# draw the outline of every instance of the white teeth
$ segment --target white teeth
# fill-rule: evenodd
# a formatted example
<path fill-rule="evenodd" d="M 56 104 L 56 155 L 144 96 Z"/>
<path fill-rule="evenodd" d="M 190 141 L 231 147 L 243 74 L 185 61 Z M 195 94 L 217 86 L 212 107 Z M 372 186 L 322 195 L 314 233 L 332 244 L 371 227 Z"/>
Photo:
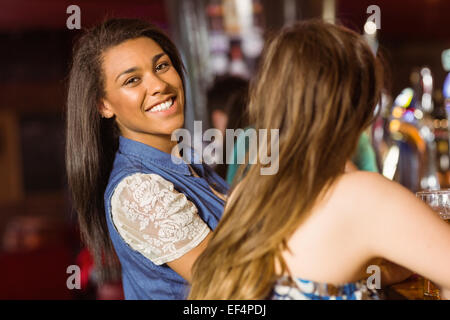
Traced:
<path fill-rule="evenodd" d="M 166 110 L 170 108 L 173 104 L 173 98 L 172 98 L 167 101 L 162 103 L 150 109 L 149 112 L 157 112 Z"/>

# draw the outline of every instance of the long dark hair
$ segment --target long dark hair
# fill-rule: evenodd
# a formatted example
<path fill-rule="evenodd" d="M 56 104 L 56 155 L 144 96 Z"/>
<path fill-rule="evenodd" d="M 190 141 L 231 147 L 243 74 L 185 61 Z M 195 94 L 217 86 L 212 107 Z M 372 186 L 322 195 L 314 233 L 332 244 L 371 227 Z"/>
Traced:
<path fill-rule="evenodd" d="M 158 43 L 171 60 L 176 70 L 184 83 L 183 73 L 184 69 L 178 50 L 168 36 L 152 24 L 142 20 L 134 19 L 110 19 L 92 28 L 82 35 L 74 47 L 73 57 L 68 86 L 66 130 L 66 167 L 69 186 L 73 200 L 74 208 L 77 213 L 81 236 L 83 241 L 92 253 L 101 281 L 113 279 L 118 276 L 120 268 L 108 231 L 106 220 L 104 202 L 104 194 L 113 164 L 115 152 L 117 151 L 119 131 L 114 119 L 106 119 L 101 117 L 98 107 L 101 100 L 105 95 L 105 79 L 102 69 L 102 55 L 106 50 L 127 40 L 143 37 L 148 37 Z"/>

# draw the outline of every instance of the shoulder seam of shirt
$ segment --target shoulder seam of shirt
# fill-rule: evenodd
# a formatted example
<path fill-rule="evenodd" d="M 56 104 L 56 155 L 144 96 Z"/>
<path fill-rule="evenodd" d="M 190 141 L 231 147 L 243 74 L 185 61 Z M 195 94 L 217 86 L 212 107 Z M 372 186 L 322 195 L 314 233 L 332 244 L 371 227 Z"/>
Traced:
<path fill-rule="evenodd" d="M 117 191 L 120 186 L 121 189 L 125 187 L 125 182 L 138 176 L 147 176 L 151 179 L 149 180 L 155 181 L 155 179 L 161 179 L 169 183 L 173 186 L 172 182 L 164 178 L 160 175 L 155 173 L 147 173 L 137 172 L 127 175 L 120 180 L 116 185 L 111 196 L 111 201 L 116 194 L 117 196 Z"/>

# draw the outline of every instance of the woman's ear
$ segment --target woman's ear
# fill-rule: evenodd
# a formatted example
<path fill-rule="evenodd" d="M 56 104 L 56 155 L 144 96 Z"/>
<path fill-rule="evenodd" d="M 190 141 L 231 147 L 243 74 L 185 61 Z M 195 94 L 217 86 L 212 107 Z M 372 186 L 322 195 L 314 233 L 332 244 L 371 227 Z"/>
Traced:
<path fill-rule="evenodd" d="M 98 111 L 103 118 L 112 118 L 114 115 L 113 109 L 112 108 L 107 101 L 103 100 L 99 103 L 98 107 Z"/>

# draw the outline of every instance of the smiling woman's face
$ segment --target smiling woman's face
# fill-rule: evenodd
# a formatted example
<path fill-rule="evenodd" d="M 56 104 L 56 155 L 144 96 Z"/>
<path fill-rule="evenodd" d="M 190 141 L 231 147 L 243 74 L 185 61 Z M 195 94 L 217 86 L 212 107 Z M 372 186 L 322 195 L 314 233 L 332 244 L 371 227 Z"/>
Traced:
<path fill-rule="evenodd" d="M 128 40 L 107 50 L 103 55 L 102 65 L 105 81 L 105 96 L 100 107 L 100 111 L 104 117 L 109 118 L 114 117 L 124 137 L 154 146 L 167 138 L 175 130 L 183 126 L 184 120 L 184 98 L 183 83 L 170 58 L 155 41 L 146 37 L 141 37 L 136 39 Z"/>

